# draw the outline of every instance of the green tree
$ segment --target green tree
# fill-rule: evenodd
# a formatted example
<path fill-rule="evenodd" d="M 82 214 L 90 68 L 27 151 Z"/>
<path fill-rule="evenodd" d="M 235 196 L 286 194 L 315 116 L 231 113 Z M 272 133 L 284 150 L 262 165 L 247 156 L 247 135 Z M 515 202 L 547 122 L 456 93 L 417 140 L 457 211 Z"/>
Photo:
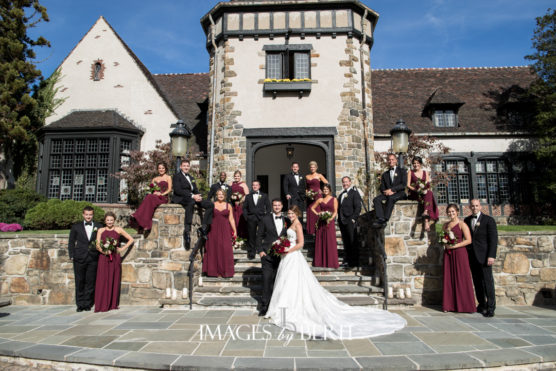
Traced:
<path fill-rule="evenodd" d="M 35 119 L 34 115 L 37 109 L 37 101 L 31 96 L 32 86 L 41 77 L 41 72 L 33 62 L 36 56 L 33 47 L 51 45 L 43 36 L 33 39 L 28 34 L 28 30 L 42 21 L 49 21 L 45 6 L 41 6 L 38 0 L 0 0 L 0 178 L 3 177 L 9 187 L 13 187 L 15 180 L 26 165 L 34 162 L 36 150 L 36 140 L 35 133 L 43 123 Z"/>
<path fill-rule="evenodd" d="M 545 196 L 552 196 L 556 190 L 556 11 L 549 8 L 546 15 L 536 18 L 536 28 L 532 37 L 533 47 L 537 51 L 524 57 L 533 62 L 531 67 L 538 77 L 530 87 L 529 92 L 535 105 L 536 114 L 531 127 L 532 131 L 538 138 L 538 145 L 535 150 L 537 158 L 544 169 L 542 177 L 538 177 L 541 195 L 539 195 L 543 200 Z"/>

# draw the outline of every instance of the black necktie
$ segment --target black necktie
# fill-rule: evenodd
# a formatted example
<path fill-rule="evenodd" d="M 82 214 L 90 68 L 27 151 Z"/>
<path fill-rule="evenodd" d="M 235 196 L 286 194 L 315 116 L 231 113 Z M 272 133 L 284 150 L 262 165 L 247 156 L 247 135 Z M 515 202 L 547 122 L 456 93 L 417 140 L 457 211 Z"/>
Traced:
<path fill-rule="evenodd" d="M 85 222 L 85 225 L 87 226 L 91 226 L 94 224 L 91 222 Z"/>

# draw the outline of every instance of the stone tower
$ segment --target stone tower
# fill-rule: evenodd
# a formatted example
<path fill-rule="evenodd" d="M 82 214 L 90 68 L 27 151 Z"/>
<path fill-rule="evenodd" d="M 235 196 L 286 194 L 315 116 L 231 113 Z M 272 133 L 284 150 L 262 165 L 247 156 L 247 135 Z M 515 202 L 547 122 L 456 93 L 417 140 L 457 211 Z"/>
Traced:
<path fill-rule="evenodd" d="M 242 171 L 247 182 L 256 179 L 261 181 L 262 187 L 272 198 L 281 196 L 281 176 L 289 171 L 291 161 L 299 162 L 303 173 L 307 174 L 308 162 L 314 160 L 319 163 L 319 171 L 325 175 L 333 187 L 339 188 L 342 176 L 349 175 L 360 184 L 373 155 L 373 139 L 370 52 L 378 14 L 357 0 L 235 1 L 219 3 L 200 20 L 207 36 L 207 46 L 210 56 L 211 91 L 209 95 L 209 168 L 214 175 L 223 170 L 229 174 L 238 169 Z"/>

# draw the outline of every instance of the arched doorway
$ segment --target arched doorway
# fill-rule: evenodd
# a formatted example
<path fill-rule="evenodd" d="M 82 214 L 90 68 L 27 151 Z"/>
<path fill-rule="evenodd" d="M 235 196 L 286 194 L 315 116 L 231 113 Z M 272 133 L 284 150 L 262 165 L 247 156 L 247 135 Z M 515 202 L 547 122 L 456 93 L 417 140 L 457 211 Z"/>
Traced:
<path fill-rule="evenodd" d="M 305 176 L 308 172 L 308 163 L 315 160 L 319 165 L 319 172 L 325 174 L 335 192 L 334 149 L 334 136 L 338 134 L 335 127 L 319 127 L 305 128 L 293 127 L 286 128 L 243 129 L 243 134 L 246 138 L 246 179 L 249 185 L 254 178 L 260 180 L 264 191 L 269 194 L 269 198 L 282 197 L 282 177 L 290 171 L 291 163 L 295 161 L 300 163 L 300 173 Z M 288 157 L 288 147 L 290 147 L 290 157 Z"/>
<path fill-rule="evenodd" d="M 299 143 L 282 143 L 264 146 L 256 150 L 254 154 L 253 179 L 257 179 L 261 182 L 262 190 L 267 193 L 271 199 L 283 196 L 282 186 L 282 182 L 284 175 L 290 172 L 291 162 L 297 162 L 300 164 L 300 173 L 305 176 L 308 172 L 308 163 L 315 160 L 319 165 L 319 171 L 327 177 L 327 172 L 326 151 L 321 147 L 316 145 Z"/>

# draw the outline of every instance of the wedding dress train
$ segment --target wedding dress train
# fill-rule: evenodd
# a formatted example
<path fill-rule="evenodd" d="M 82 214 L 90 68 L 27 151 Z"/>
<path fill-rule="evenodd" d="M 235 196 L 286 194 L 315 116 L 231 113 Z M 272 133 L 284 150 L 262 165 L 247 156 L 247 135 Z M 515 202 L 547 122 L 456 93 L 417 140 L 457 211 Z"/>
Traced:
<path fill-rule="evenodd" d="M 375 308 L 351 306 L 338 300 L 335 296 L 322 287 L 312 272 L 301 251 L 297 250 L 283 256 L 278 269 L 269 308 L 265 317 L 270 318 L 272 323 L 280 327 L 312 337 L 331 339 L 358 339 L 390 334 L 406 326 L 406 321 L 399 315 Z M 292 247 L 296 244 L 297 238 L 295 230 L 288 228 L 287 235 Z"/>

